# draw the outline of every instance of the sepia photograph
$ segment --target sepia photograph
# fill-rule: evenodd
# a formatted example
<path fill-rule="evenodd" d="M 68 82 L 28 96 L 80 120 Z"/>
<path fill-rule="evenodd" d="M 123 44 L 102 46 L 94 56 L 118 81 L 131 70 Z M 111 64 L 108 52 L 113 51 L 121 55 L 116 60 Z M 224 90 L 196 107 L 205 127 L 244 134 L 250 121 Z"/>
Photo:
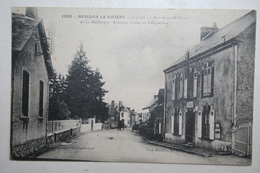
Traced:
<path fill-rule="evenodd" d="M 183 164 L 249 166 L 252 162 L 253 125 L 254 103 L 256 24 L 256 10 L 226 9 L 201 10 L 197 9 L 160 9 L 104 8 L 40 7 L 13 7 L 11 25 L 11 85 L 10 160 L 29 161 L 68 161 L 128 163 Z"/>

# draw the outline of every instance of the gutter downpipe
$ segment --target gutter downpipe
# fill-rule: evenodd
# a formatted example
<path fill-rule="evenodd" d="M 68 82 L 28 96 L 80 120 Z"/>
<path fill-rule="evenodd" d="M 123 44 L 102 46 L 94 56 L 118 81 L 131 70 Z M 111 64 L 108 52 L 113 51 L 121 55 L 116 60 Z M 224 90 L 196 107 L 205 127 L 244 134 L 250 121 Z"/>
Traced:
<path fill-rule="evenodd" d="M 237 61 L 238 57 L 237 48 L 237 44 L 235 43 L 234 42 L 233 47 L 234 64 L 234 81 L 233 86 L 234 84 L 233 91 L 233 109 L 232 124 L 233 122 L 232 130 L 233 134 L 232 132 L 232 154 L 234 150 L 233 150 L 235 146 L 235 134 L 234 132 L 236 128 L 237 109 L 236 111 L 237 105 L 237 101 L 236 103 L 237 95 Z"/>
<path fill-rule="evenodd" d="M 165 76 L 165 83 L 164 98 L 164 108 L 163 123 L 163 141 L 165 141 L 165 135 L 166 129 L 165 131 L 166 125 L 166 109 L 167 105 L 166 107 L 167 103 L 167 81 L 166 83 L 167 79 L 166 76 L 166 72 L 164 72 Z"/>

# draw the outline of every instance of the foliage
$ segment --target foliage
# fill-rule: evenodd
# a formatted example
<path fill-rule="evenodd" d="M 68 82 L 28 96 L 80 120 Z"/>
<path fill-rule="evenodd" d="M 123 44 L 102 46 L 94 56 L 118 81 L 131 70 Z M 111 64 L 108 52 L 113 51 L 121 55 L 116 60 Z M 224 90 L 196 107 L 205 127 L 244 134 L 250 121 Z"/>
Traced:
<path fill-rule="evenodd" d="M 107 92 L 107 91 L 102 88 L 105 83 L 101 81 L 103 79 L 102 76 L 98 70 L 93 71 L 89 65 L 89 61 L 86 55 L 86 53 L 83 49 L 83 45 L 81 45 L 74 58 L 71 65 L 68 70 L 68 74 L 66 80 L 66 84 L 67 86 L 65 90 L 64 97 L 67 104 L 70 109 L 72 117 L 78 117 L 83 119 L 92 118 L 96 117 L 97 119 L 102 121 L 102 122 L 106 119 L 108 115 L 108 111 L 106 103 L 103 102 L 103 98 Z"/>
<path fill-rule="evenodd" d="M 63 77 L 60 73 L 58 76 L 56 72 L 54 72 L 54 76 L 52 80 L 51 78 L 50 84 L 50 88 L 49 107 L 49 120 L 60 120 L 69 119 L 71 112 L 70 112 L 68 107 L 63 98 L 64 98 L 63 93 L 64 95 L 65 88 L 66 86 L 64 76 Z"/>

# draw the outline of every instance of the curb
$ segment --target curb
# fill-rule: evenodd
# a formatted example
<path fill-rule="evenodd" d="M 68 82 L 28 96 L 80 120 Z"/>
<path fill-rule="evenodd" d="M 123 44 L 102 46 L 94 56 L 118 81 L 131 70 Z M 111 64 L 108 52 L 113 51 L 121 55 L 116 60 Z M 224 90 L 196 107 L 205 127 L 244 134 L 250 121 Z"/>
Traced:
<path fill-rule="evenodd" d="M 150 141 L 146 141 L 151 144 L 156 145 L 163 147 L 164 147 L 175 150 L 185 152 L 191 154 L 193 154 L 205 157 L 211 157 L 212 155 L 201 153 L 197 153 L 199 152 L 192 151 L 185 149 L 180 148 L 172 146 L 170 146 L 154 142 Z"/>

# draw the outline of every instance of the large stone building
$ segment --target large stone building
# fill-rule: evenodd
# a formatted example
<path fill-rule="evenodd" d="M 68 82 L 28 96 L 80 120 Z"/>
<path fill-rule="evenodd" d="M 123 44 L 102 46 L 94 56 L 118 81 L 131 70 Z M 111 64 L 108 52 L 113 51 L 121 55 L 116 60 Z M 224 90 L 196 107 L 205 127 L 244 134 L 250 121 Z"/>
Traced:
<path fill-rule="evenodd" d="M 11 128 L 11 152 L 12 158 L 22 158 L 39 151 L 47 145 L 47 125 L 49 101 L 49 80 L 53 73 L 51 58 L 48 52 L 48 44 L 42 19 L 37 16 L 37 8 L 26 8 L 26 15 L 12 13 L 12 83 Z"/>
<path fill-rule="evenodd" d="M 169 142 L 182 143 L 188 143 L 200 147 L 222 151 L 238 151 L 245 155 L 251 155 L 251 147 L 250 143 L 252 134 L 250 130 L 252 125 L 253 111 L 254 68 L 255 50 L 256 12 L 251 10 L 251 12 L 220 29 L 217 28 L 216 24 L 212 27 L 201 27 L 201 42 L 197 45 L 187 51 L 188 52 L 168 68 L 164 70 L 165 76 L 165 110 L 164 114 L 165 118 L 165 140 Z"/>

